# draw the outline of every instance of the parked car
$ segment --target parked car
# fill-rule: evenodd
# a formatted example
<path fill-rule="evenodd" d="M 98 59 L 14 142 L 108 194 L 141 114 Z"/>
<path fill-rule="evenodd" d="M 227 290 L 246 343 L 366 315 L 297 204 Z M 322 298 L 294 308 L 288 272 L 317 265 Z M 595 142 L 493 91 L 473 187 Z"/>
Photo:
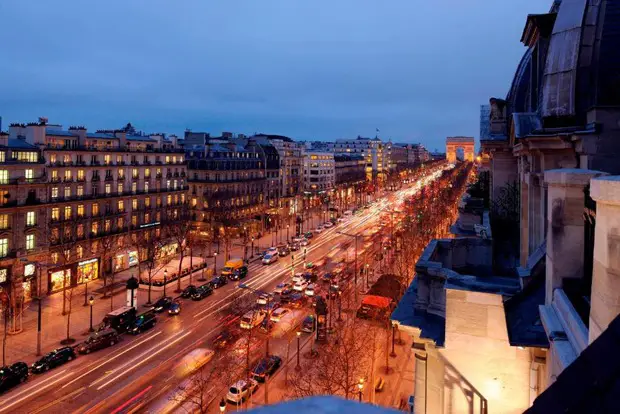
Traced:
<path fill-rule="evenodd" d="M 120 338 L 117 331 L 113 328 L 109 328 L 101 331 L 95 332 L 89 335 L 89 337 L 81 344 L 77 347 L 80 354 L 87 354 L 91 352 L 111 346 L 112 346 L 120 341 Z"/>
<path fill-rule="evenodd" d="M 313 284 L 308 284 L 305 290 L 305 293 L 306 295 L 311 297 L 315 295 L 315 285 Z"/>
<path fill-rule="evenodd" d="M 307 231 L 309 232 L 304 233 L 305 238 L 308 239 L 312 239 L 314 236 L 313 232 L 311 231 Z"/>
<path fill-rule="evenodd" d="M 156 301 L 152 308 L 154 312 L 160 313 L 168 309 L 172 303 L 173 302 L 173 298 L 168 296 L 165 296 Z"/>
<path fill-rule="evenodd" d="M 337 222 L 341 223 L 345 221 L 346 221 L 345 217 L 339 217 L 337 220 Z"/>
<path fill-rule="evenodd" d="M 76 355 L 73 347 L 68 346 L 56 349 L 47 354 L 37 361 L 33 363 L 31 369 L 33 373 L 41 373 L 70 361 L 76 358 Z"/>
<path fill-rule="evenodd" d="M 287 282 L 283 282 L 283 283 L 278 284 L 274 290 L 274 293 L 279 294 L 281 294 L 283 290 L 285 290 L 290 287 L 291 287 L 291 284 Z"/>
<path fill-rule="evenodd" d="M 243 266 L 234 270 L 232 274 L 228 277 L 232 280 L 239 280 L 243 279 L 247 276 L 248 272 L 248 270 L 247 266 Z"/>
<path fill-rule="evenodd" d="M 209 282 L 211 287 L 214 289 L 216 289 L 222 286 L 226 285 L 228 280 L 226 276 L 220 275 L 222 276 L 216 276 Z"/>
<path fill-rule="evenodd" d="M 192 296 L 192 300 L 197 301 L 201 300 L 208 296 L 209 296 L 213 293 L 213 289 L 208 285 L 210 284 L 206 284 L 198 287 Z"/>
<path fill-rule="evenodd" d="M 239 337 L 239 331 L 227 329 L 220 332 L 212 341 L 213 345 L 216 349 L 220 349 L 224 348 L 228 345 L 235 342 Z"/>
<path fill-rule="evenodd" d="M 23 362 L 17 362 L 9 366 L 5 366 L 0 369 L 0 392 L 5 391 L 13 387 L 18 384 L 26 381 L 29 375 L 29 369 L 27 364 Z"/>
<path fill-rule="evenodd" d="M 310 240 L 308 238 L 304 238 L 300 243 L 300 246 L 305 247 L 309 245 L 310 245 Z"/>
<path fill-rule="evenodd" d="M 279 248 L 271 246 L 273 247 L 269 247 L 266 251 L 266 254 L 277 254 L 278 250 L 278 249 Z"/>
<path fill-rule="evenodd" d="M 243 315 L 240 321 L 240 327 L 243 329 L 251 329 L 259 325 L 264 320 L 266 316 L 266 312 L 259 310 L 250 311 Z"/>
<path fill-rule="evenodd" d="M 290 312 L 290 310 L 286 308 L 281 307 L 276 309 L 272 312 L 270 317 L 271 321 L 275 322 L 279 322 L 282 318 Z"/>
<path fill-rule="evenodd" d="M 154 327 L 157 321 L 155 314 L 150 312 L 148 312 L 138 316 L 135 321 L 132 327 L 129 331 L 129 333 L 136 335 L 146 330 L 150 329 Z"/>
<path fill-rule="evenodd" d="M 249 379 L 249 381 L 244 380 L 240 380 L 235 383 L 230 387 L 226 397 L 227 401 L 230 403 L 238 405 L 247 399 L 255 391 L 258 386 L 258 382 L 253 379 Z"/>
<path fill-rule="evenodd" d="M 181 303 L 178 301 L 174 301 L 170 306 L 168 309 L 168 314 L 172 316 L 172 315 L 176 315 L 180 314 L 181 308 Z"/>
<path fill-rule="evenodd" d="M 263 257 L 262 262 L 264 265 L 268 265 L 277 261 L 278 259 L 278 255 L 276 254 L 267 254 Z"/>
<path fill-rule="evenodd" d="M 292 280 L 293 284 L 294 284 L 303 280 L 304 280 L 303 274 L 302 272 L 298 272 L 293 275 Z"/>
<path fill-rule="evenodd" d="M 334 224 L 330 221 L 323 223 L 323 227 L 326 229 L 333 227 Z"/>
<path fill-rule="evenodd" d="M 324 229 L 325 228 L 321 225 L 319 225 L 314 231 L 317 233 L 321 233 Z"/>
<path fill-rule="evenodd" d="M 315 319 L 314 315 L 307 315 L 302 322 L 301 331 L 305 332 L 310 333 L 314 332 L 315 328 Z"/>
<path fill-rule="evenodd" d="M 283 245 L 278 248 L 278 254 L 280 257 L 284 257 L 290 254 L 290 250 L 291 251 L 289 246 Z"/>
<path fill-rule="evenodd" d="M 293 289 L 298 292 L 304 292 L 305 290 L 309 284 L 307 281 L 303 280 L 298 282 L 294 285 Z"/>
<path fill-rule="evenodd" d="M 195 292 L 197 288 L 195 285 L 189 285 L 183 290 L 180 296 L 183 298 L 190 298 Z"/>
<path fill-rule="evenodd" d="M 271 355 L 262 359 L 261 359 L 252 371 L 252 376 L 256 381 L 261 382 L 265 382 L 266 377 L 271 376 L 281 365 L 282 361 L 280 357 L 275 355 Z"/>

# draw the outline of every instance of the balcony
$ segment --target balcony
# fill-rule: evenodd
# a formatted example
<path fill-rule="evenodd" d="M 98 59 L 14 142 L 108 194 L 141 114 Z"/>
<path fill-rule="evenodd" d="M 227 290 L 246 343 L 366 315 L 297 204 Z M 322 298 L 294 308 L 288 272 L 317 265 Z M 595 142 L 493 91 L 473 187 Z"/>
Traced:
<path fill-rule="evenodd" d="M 51 177 L 50 179 L 50 183 L 60 183 L 61 180 L 60 177 Z"/>
<path fill-rule="evenodd" d="M 64 145 L 46 144 L 45 149 L 64 151 L 80 151 L 91 152 L 95 151 L 104 152 L 120 152 L 124 153 L 128 152 L 135 153 L 160 153 L 183 154 L 185 153 L 184 149 L 177 148 L 171 149 L 158 149 L 154 148 L 138 149 L 128 146 L 122 147 L 118 146 L 114 147 L 100 146 L 72 146 Z"/>

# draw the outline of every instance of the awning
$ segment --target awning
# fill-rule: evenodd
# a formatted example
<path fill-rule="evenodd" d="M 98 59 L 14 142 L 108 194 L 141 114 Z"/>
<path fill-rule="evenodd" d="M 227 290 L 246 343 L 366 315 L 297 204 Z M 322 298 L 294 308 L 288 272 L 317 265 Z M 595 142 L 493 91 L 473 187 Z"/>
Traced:
<path fill-rule="evenodd" d="M 372 295 L 368 295 L 364 297 L 362 301 L 362 305 L 366 305 L 371 306 L 378 308 L 389 308 L 391 304 L 392 300 L 388 298 L 380 296 Z"/>

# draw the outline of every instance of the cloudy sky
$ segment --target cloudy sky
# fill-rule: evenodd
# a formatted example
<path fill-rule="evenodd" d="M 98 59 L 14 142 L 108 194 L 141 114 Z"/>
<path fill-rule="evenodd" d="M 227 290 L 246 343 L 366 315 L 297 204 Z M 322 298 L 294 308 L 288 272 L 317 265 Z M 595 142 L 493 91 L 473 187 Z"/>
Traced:
<path fill-rule="evenodd" d="M 81 124 L 93 129 L 120 127 L 130 120 L 138 129 L 182 134 L 185 128 L 216 133 L 223 131 L 277 133 L 300 139 L 331 139 L 374 134 L 377 127 L 382 137 L 404 142 L 421 142 L 431 149 L 440 148 L 448 135 L 478 136 L 479 105 L 492 96 L 505 96 L 524 47 L 519 41 L 527 13 L 547 12 L 552 1 L 525 0 L 149 0 L 68 1 L 6 0 L 0 2 L 0 112 L 5 130 L 10 122 L 29 122 L 41 115 L 66 126 Z"/>

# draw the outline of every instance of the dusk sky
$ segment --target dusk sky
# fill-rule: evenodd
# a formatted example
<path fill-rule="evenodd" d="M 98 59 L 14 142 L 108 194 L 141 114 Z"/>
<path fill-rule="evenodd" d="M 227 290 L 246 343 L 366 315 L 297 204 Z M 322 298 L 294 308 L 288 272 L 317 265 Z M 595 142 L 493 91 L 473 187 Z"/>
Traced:
<path fill-rule="evenodd" d="M 525 47 L 519 41 L 527 13 L 546 13 L 553 1 L 527 0 L 332 0 L 328 1 L 266 0 L 159 0 L 55 1 L 7 0 L 0 3 L 1 26 L 0 111 L 5 131 L 9 123 L 35 121 L 41 115 L 64 125 L 85 125 L 89 130 L 118 128 L 131 121 L 139 130 L 182 134 L 187 127 L 195 131 L 252 133 L 259 132 L 287 135 L 296 139 L 325 140 L 373 135 L 378 127 L 380 137 L 400 142 L 422 142 L 431 150 L 442 149 L 446 135 L 479 136 L 479 106 L 493 96 L 504 97 Z"/>

